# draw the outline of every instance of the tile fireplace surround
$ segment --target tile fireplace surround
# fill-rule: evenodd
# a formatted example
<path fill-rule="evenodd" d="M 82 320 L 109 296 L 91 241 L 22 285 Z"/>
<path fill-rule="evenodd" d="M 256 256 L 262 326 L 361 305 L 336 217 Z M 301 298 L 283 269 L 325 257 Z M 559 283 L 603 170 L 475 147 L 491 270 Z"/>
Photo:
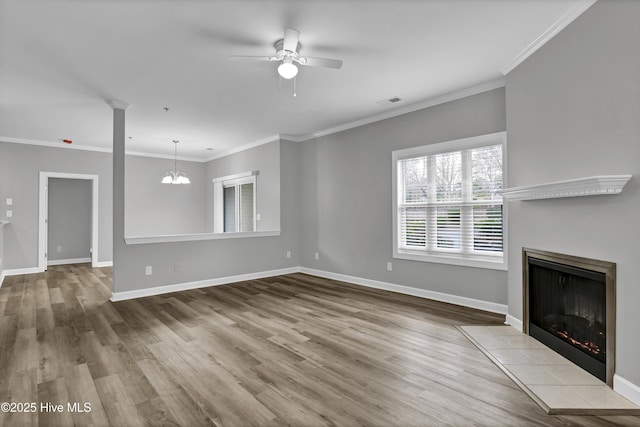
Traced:
<path fill-rule="evenodd" d="M 462 326 L 457 328 L 524 391 L 549 414 L 582 415 L 640 415 L 640 408 L 614 391 L 603 382 L 528 335 L 524 334 L 510 326 Z"/>

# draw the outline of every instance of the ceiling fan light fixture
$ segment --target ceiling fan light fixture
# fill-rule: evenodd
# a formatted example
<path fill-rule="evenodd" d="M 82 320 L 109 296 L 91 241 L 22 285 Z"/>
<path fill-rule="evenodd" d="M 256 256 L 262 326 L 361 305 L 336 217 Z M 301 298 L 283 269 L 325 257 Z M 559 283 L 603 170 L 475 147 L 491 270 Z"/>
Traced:
<path fill-rule="evenodd" d="M 278 72 L 281 77 L 285 79 L 290 79 L 296 76 L 298 72 L 298 68 L 293 62 L 291 58 L 284 58 L 282 63 L 278 67 Z"/>

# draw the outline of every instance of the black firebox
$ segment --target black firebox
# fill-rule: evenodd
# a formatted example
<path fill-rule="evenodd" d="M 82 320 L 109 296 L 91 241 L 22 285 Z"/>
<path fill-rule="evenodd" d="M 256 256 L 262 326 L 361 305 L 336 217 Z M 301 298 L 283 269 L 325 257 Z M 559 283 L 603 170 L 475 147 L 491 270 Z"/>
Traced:
<path fill-rule="evenodd" d="M 538 340 L 603 381 L 612 388 L 615 370 L 616 292 L 616 264 L 612 262 L 528 248 L 523 248 L 523 331 Z"/>
<path fill-rule="evenodd" d="M 529 334 L 573 362 L 603 381 L 607 381 L 606 363 L 607 359 L 607 335 L 606 277 L 605 273 L 575 267 L 532 257 L 528 257 Z"/>

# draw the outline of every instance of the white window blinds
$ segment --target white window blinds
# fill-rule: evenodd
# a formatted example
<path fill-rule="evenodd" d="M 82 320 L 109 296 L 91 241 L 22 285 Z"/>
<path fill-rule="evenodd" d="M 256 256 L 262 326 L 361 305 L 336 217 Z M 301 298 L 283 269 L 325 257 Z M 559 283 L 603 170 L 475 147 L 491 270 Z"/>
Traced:
<path fill-rule="evenodd" d="M 503 187 L 503 143 L 494 139 L 490 145 L 481 145 L 476 141 L 467 142 L 462 149 L 446 150 L 445 144 L 437 144 L 437 152 L 429 152 L 434 147 L 426 146 L 423 151 L 414 148 L 408 153 L 393 153 L 396 164 L 395 237 L 396 244 L 394 255 L 405 253 L 415 255 L 455 257 L 502 262 L 504 234 L 502 197 L 497 193 Z"/>

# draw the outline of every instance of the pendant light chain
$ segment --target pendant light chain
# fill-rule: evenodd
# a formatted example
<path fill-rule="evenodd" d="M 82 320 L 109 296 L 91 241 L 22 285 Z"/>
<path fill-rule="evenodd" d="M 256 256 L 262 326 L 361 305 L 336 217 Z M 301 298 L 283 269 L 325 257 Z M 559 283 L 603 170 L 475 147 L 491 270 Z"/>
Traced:
<path fill-rule="evenodd" d="M 183 172 L 179 172 L 177 168 L 177 145 L 180 140 L 173 140 L 174 146 L 174 170 L 166 172 L 165 176 L 161 181 L 161 183 L 166 184 L 190 184 L 190 180 L 187 175 Z M 169 107 L 164 107 L 165 112 L 169 112 Z"/>
<path fill-rule="evenodd" d="M 174 140 L 174 170 L 177 175 L 177 147 L 178 141 L 176 140 Z"/>

